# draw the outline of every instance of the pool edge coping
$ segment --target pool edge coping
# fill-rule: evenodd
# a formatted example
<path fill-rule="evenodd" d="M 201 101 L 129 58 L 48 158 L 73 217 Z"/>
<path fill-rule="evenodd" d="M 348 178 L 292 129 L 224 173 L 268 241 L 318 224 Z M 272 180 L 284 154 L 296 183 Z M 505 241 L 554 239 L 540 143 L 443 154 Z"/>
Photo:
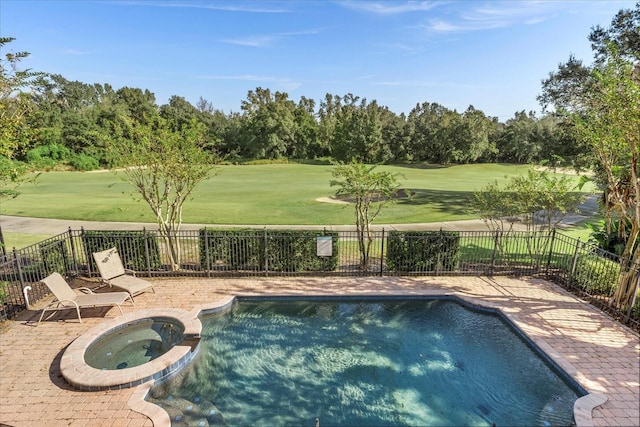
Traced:
<path fill-rule="evenodd" d="M 423 297 L 453 297 L 465 303 L 497 312 L 512 324 L 520 333 L 534 344 L 544 354 L 561 369 L 578 385 L 588 393 L 578 398 L 574 404 L 574 419 L 577 427 L 594 427 L 593 416 L 593 409 L 605 403 L 609 399 L 603 392 L 585 387 L 576 377 L 580 372 L 565 358 L 543 339 L 533 338 L 521 327 L 522 323 L 518 317 L 503 310 L 499 304 L 478 300 L 458 292 L 442 292 L 442 290 L 425 290 L 418 296 Z M 151 380 L 137 386 L 128 403 L 130 409 L 149 417 L 154 427 L 171 427 L 171 420 L 169 414 L 161 407 L 145 400 L 156 380 Z M 196 319 L 202 314 L 209 314 L 225 310 L 231 306 L 239 298 L 246 297 L 260 299 L 262 297 L 251 295 L 229 295 L 215 302 L 194 306 L 190 312 Z M 348 298 L 369 297 L 388 297 L 392 295 L 383 295 L 376 293 L 369 293 L 365 295 L 348 296 Z M 315 297 L 311 295 L 280 295 L 286 298 L 294 298 Z M 346 295 L 334 295 L 329 298 L 347 297 Z M 411 297 L 404 295 L 393 295 L 400 298 Z M 326 294 L 317 296 L 327 298 Z M 267 298 L 278 298 L 275 295 Z"/>

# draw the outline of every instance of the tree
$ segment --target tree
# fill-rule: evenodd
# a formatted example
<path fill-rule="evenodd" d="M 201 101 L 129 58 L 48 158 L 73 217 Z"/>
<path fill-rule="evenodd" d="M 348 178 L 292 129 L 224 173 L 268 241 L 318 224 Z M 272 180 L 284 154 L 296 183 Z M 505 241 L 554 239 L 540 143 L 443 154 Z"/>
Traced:
<path fill-rule="evenodd" d="M 579 205 L 584 200 L 585 196 L 577 191 L 577 187 L 568 176 L 560 176 L 546 172 L 530 169 L 526 176 L 517 176 L 512 178 L 502 189 L 497 182 L 490 183 L 481 190 L 474 193 L 471 206 L 474 211 L 485 221 L 490 228 L 501 231 L 512 231 L 514 223 L 522 223 L 526 225 L 527 231 L 532 231 L 555 228 L 569 213 L 576 212 Z"/>
<path fill-rule="evenodd" d="M 354 204 L 355 222 L 359 249 L 361 256 L 360 268 L 364 270 L 368 269 L 370 249 L 373 241 L 371 234 L 370 225 L 385 205 L 391 201 L 396 194 L 399 187 L 398 174 L 394 174 L 387 171 L 374 171 L 377 166 L 370 166 L 354 161 L 348 164 L 339 164 L 334 168 L 332 175 L 334 179 L 330 181 L 330 185 L 338 187 L 336 196 L 345 196 Z"/>
<path fill-rule="evenodd" d="M 27 126 L 25 118 L 33 106 L 30 96 L 30 91 L 34 89 L 37 79 L 43 76 L 43 73 L 34 72 L 29 69 L 22 70 L 18 68 L 20 62 L 29 56 L 29 52 L 8 52 L 0 60 L 0 198 L 8 196 L 14 197 L 18 195 L 16 187 L 23 180 L 27 170 L 16 158 L 28 144 L 31 128 Z M 9 37 L 0 37 L 0 48 L 16 39 Z"/>
<path fill-rule="evenodd" d="M 180 269 L 181 252 L 178 235 L 182 222 L 183 206 L 197 185 L 212 175 L 213 167 L 213 157 L 201 148 L 200 144 L 206 131 L 202 126 L 195 122 L 181 132 L 172 131 L 164 119 L 157 117 L 148 123 L 135 123 L 131 125 L 133 140 L 119 139 L 114 140 L 111 146 L 111 155 L 127 167 L 123 171 L 126 180 L 133 185 L 138 196 L 147 203 L 153 212 L 165 243 L 172 270 Z"/>
<path fill-rule="evenodd" d="M 288 94 L 283 92 L 276 92 L 272 95 L 269 89 L 258 88 L 254 91 L 249 91 L 246 101 L 242 102 L 241 108 L 244 112 L 245 123 L 244 134 L 245 150 L 243 154 L 247 157 L 261 159 L 277 159 L 285 157 L 289 148 L 295 145 L 295 119 L 294 115 L 295 105 L 292 101 L 288 99 Z"/>
<path fill-rule="evenodd" d="M 501 189 L 497 182 L 490 183 L 480 191 L 474 193 L 472 201 L 472 208 L 488 226 L 496 231 L 496 238 L 495 243 L 498 250 L 504 251 L 510 240 L 502 238 L 505 232 L 510 232 L 516 223 L 524 223 L 528 232 L 550 230 L 559 224 L 568 213 L 576 212 L 578 206 L 584 199 L 584 195 L 578 193 L 571 179 L 566 176 L 559 177 L 555 175 L 530 169 L 527 175 L 514 177 Z M 526 242 L 529 255 L 541 262 L 541 254 L 546 253 L 550 235 L 534 235 L 527 236 Z"/>
<path fill-rule="evenodd" d="M 596 159 L 598 168 L 605 181 L 605 206 L 615 212 L 620 224 L 631 224 L 630 231 L 625 237 L 626 244 L 621 257 L 623 268 L 619 284 L 613 297 L 613 303 L 623 307 L 631 307 L 635 300 L 638 286 L 640 263 L 640 250 L 638 250 L 638 241 L 640 233 L 640 182 L 638 178 L 639 173 L 640 141 L 640 65 L 623 58 L 612 43 L 609 60 L 605 64 L 593 70 L 593 84 L 585 94 L 587 108 L 580 114 L 576 113 L 572 115 L 578 134 L 591 147 Z M 626 233 L 627 228 L 619 225 L 620 232 Z"/>
<path fill-rule="evenodd" d="M 594 53 L 595 63 L 588 68 L 573 58 L 566 64 L 562 65 L 543 82 L 543 93 L 539 98 L 545 107 L 551 105 L 555 107 L 557 114 L 573 126 L 577 135 L 590 151 L 596 181 L 603 190 L 603 202 L 608 234 L 614 227 L 624 234 L 629 230 L 621 259 L 623 268 L 619 284 L 610 303 L 630 310 L 634 303 L 639 287 L 640 252 L 638 245 L 640 226 L 640 189 L 638 164 L 640 137 L 640 37 L 640 2 L 632 9 L 620 10 L 613 19 L 609 28 L 595 27 L 589 36 Z M 619 221 L 617 228 L 610 225 L 613 220 Z"/>

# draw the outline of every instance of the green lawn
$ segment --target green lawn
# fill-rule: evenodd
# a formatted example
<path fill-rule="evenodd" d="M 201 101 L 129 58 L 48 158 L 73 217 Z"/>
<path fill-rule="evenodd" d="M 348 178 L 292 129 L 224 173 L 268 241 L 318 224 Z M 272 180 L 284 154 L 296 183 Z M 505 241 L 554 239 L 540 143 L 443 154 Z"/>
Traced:
<path fill-rule="evenodd" d="M 14 232 L 3 232 L 3 236 L 8 252 L 12 250 L 14 247 L 19 249 L 34 244 L 41 242 L 46 239 L 51 237 L 54 235 L 44 234 L 16 233 Z"/>
<path fill-rule="evenodd" d="M 291 164 L 266 165 L 221 166 L 218 175 L 200 184 L 189 201 L 185 205 L 183 219 L 184 223 L 227 224 L 285 224 L 322 225 L 351 224 L 354 220 L 351 206 L 317 202 L 317 198 L 331 196 L 336 190 L 329 185 L 332 166 Z M 24 185 L 20 189 L 21 195 L 14 199 L 4 201 L 0 207 L 0 214 L 76 220 L 143 222 L 156 222 L 149 208 L 143 201 L 134 199 L 131 186 L 122 180 L 123 175 L 110 172 L 47 172 L 40 176 L 37 183 Z M 470 196 L 490 181 L 506 182 L 510 176 L 527 173 L 528 166 L 482 164 L 478 165 L 459 165 L 447 167 L 381 166 L 380 170 L 389 170 L 403 174 L 406 179 L 401 179 L 401 186 L 414 192 L 412 200 L 402 200 L 386 208 L 374 222 L 379 223 L 413 223 L 461 220 L 474 218 L 468 210 Z"/>

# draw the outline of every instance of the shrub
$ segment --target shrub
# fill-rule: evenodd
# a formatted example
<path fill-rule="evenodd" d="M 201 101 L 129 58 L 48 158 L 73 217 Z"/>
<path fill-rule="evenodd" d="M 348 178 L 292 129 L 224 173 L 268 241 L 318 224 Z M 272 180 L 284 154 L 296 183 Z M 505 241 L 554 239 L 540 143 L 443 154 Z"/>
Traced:
<path fill-rule="evenodd" d="M 99 168 L 99 161 L 95 158 L 84 153 L 73 155 L 70 161 L 71 166 L 75 169 L 81 171 L 86 171 L 95 170 Z"/>
<path fill-rule="evenodd" d="M 206 270 L 212 269 L 235 270 L 295 272 L 314 271 L 327 271 L 336 270 L 338 259 L 338 233 L 321 231 L 305 230 L 271 230 L 265 234 L 264 230 L 251 229 L 235 230 L 212 230 L 204 228 L 200 230 L 200 247 L 201 267 Z M 332 237 L 332 257 L 317 257 L 317 237 L 328 236 Z"/>
<path fill-rule="evenodd" d="M 54 143 L 49 144 L 37 147 L 30 150 L 26 153 L 26 159 L 28 163 L 37 168 L 42 169 L 48 169 L 53 168 L 56 164 L 69 158 L 70 155 L 70 151 L 66 146 Z"/>
<path fill-rule="evenodd" d="M 387 267 L 390 271 L 407 272 L 436 271 L 453 271 L 457 268 L 460 255 L 460 232 L 431 231 L 417 232 L 390 231 L 387 240 L 387 252 L 386 257 Z"/>
<path fill-rule="evenodd" d="M 69 258 L 65 241 L 59 240 L 49 244 L 40 244 L 40 250 L 43 264 L 46 275 L 56 272 L 65 275 L 69 266 Z"/>
<path fill-rule="evenodd" d="M 96 271 L 97 267 L 93 258 L 93 253 L 103 251 L 113 247 L 117 248 L 121 259 L 125 268 L 136 271 L 156 270 L 162 266 L 161 262 L 158 244 L 154 234 L 143 231 L 83 231 L 82 236 L 88 262 L 91 266 L 92 271 Z M 147 265 L 147 258 L 146 253 L 147 249 L 149 254 L 148 259 L 149 265 Z"/>
<path fill-rule="evenodd" d="M 597 294 L 608 295 L 612 295 L 618 282 L 621 271 L 619 264 L 611 260 L 592 254 L 584 254 L 577 257 L 574 279 L 577 285 L 587 292 Z"/>
<path fill-rule="evenodd" d="M 261 253 L 265 253 L 262 244 L 264 231 L 255 229 L 239 230 L 212 230 L 204 228 L 199 231 L 200 236 L 199 240 L 200 250 L 201 265 L 204 270 L 216 269 L 235 270 L 252 270 L 261 268 Z"/>
<path fill-rule="evenodd" d="M 267 268 L 271 271 L 291 272 L 314 271 L 331 271 L 336 269 L 338 256 L 338 232 L 333 232 L 302 230 L 280 230 L 267 233 L 267 246 L 266 250 L 267 258 Z M 321 257 L 317 256 L 317 237 L 328 236 L 332 237 L 332 255 L 329 257 Z"/>

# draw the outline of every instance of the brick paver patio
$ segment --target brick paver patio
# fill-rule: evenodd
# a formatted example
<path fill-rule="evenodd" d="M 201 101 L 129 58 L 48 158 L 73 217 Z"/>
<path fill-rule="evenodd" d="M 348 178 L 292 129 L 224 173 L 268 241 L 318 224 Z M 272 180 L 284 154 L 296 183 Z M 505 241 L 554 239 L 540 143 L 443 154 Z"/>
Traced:
<path fill-rule="evenodd" d="M 153 279 L 157 293 L 146 293 L 136 297 L 136 307 L 124 306 L 125 312 L 141 309 L 170 307 L 188 310 L 236 295 L 411 295 L 452 294 L 502 310 L 586 389 L 606 396 L 608 401 L 592 410 L 593 424 L 597 426 L 640 426 L 640 344 L 638 335 L 614 321 L 606 315 L 555 285 L 540 279 L 525 278 L 449 277 L 407 278 L 359 278 L 341 278 Z M 0 334 L 0 423 L 13 426 L 154 426 L 150 418 L 131 409 L 128 403 L 137 389 L 110 390 L 97 392 L 79 392 L 70 387 L 60 375 L 59 362 L 64 349 L 76 338 L 99 323 L 118 315 L 118 309 L 84 309 L 83 322 L 79 323 L 73 311 L 59 312 L 36 328 L 42 301 L 30 311 L 21 314 L 18 319 L 2 323 Z"/>

